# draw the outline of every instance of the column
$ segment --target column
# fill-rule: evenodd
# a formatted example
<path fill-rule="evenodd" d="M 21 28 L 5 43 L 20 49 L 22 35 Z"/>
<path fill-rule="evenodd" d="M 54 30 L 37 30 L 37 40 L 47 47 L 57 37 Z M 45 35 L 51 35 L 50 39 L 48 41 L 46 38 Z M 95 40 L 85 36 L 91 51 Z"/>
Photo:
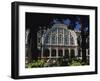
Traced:
<path fill-rule="evenodd" d="M 69 58 L 71 58 L 70 49 L 71 48 L 68 48 L 69 52 Z"/>
<path fill-rule="evenodd" d="M 63 56 L 65 56 L 65 48 L 63 48 Z"/>
<path fill-rule="evenodd" d="M 86 58 L 88 59 L 89 54 L 88 53 L 88 49 L 86 49 Z"/>
<path fill-rule="evenodd" d="M 50 38 L 50 46 L 52 43 L 52 33 L 51 31 Z"/>
<path fill-rule="evenodd" d="M 50 46 L 49 50 L 50 48 L 50 53 L 49 57 L 51 58 L 52 57 L 51 52 L 53 50 L 51 50 L 52 38 L 52 31 L 50 34 Z"/>
<path fill-rule="evenodd" d="M 58 46 L 56 49 L 56 57 L 58 58 L 59 57 L 58 54 Z M 58 44 L 58 28 L 57 30 L 57 46 Z"/>
<path fill-rule="evenodd" d="M 58 46 L 56 49 L 56 56 L 58 59 Z"/>
<path fill-rule="evenodd" d="M 58 44 L 58 28 L 57 30 L 57 46 Z"/>
<path fill-rule="evenodd" d="M 63 46 L 64 44 L 64 28 L 63 30 Z"/>
<path fill-rule="evenodd" d="M 88 49 L 86 49 L 86 56 L 88 56 Z"/>
<path fill-rule="evenodd" d="M 52 57 L 51 54 L 51 46 L 49 49 L 50 56 L 49 54 L 50 59 Z"/>
<path fill-rule="evenodd" d="M 68 32 L 69 36 L 68 42 L 69 40 L 69 47 L 70 45 L 70 32 Z"/>
<path fill-rule="evenodd" d="M 41 54 L 41 58 L 43 58 L 43 45 L 42 47 Z"/>
<path fill-rule="evenodd" d="M 43 47 L 44 43 L 44 38 L 42 36 L 41 40 L 42 44 L 41 42 L 42 47 L 41 58 L 43 58 L 43 49 L 44 51 Z"/>
<path fill-rule="evenodd" d="M 82 59 L 82 49 L 80 47 L 80 59 Z"/>
<path fill-rule="evenodd" d="M 77 48 L 74 48 L 75 53 L 75 57 L 79 56 L 78 55 L 78 51 Z"/>

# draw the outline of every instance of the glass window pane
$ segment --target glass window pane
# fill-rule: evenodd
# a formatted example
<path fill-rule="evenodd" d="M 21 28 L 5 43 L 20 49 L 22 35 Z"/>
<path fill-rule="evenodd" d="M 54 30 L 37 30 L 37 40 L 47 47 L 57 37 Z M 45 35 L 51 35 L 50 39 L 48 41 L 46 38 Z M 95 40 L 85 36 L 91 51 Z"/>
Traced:
<path fill-rule="evenodd" d="M 50 44 L 50 34 L 48 34 L 45 39 L 45 43 L 48 44 Z"/>
<path fill-rule="evenodd" d="M 71 34 L 70 37 L 70 44 L 73 45 L 74 45 L 74 40 Z"/>
<path fill-rule="evenodd" d="M 66 30 L 64 30 L 64 43 L 65 45 L 69 45 L 69 32 Z"/>
<path fill-rule="evenodd" d="M 58 31 L 58 44 L 63 44 L 63 29 L 59 28 Z"/>
<path fill-rule="evenodd" d="M 56 29 L 52 31 L 52 36 L 51 34 L 52 37 L 51 38 L 52 42 L 50 43 L 55 44 L 57 44 L 57 29 Z"/>

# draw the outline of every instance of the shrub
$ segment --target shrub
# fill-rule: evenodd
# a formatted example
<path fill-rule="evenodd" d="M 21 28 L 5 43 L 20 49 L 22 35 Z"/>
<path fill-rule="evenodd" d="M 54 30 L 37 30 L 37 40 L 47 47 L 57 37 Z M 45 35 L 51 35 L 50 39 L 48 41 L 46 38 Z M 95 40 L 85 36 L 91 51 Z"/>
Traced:
<path fill-rule="evenodd" d="M 44 60 L 33 60 L 32 63 L 27 64 L 26 67 L 27 68 L 39 67 L 43 67 L 44 63 Z"/>
<path fill-rule="evenodd" d="M 69 66 L 81 66 L 82 65 L 82 61 L 79 59 L 72 59 L 70 63 L 69 62 Z"/>

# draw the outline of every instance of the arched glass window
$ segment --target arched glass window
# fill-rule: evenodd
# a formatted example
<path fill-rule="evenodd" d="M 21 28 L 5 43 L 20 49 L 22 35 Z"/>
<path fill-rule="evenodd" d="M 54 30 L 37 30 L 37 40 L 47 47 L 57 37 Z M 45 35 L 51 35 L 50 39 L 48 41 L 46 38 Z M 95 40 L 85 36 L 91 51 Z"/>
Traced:
<path fill-rule="evenodd" d="M 54 30 L 50 33 L 52 34 L 51 37 L 51 43 L 53 44 L 57 44 L 57 29 Z"/>
<path fill-rule="evenodd" d="M 43 43 L 50 44 L 50 34 L 48 34 L 45 39 L 45 42 Z"/>
<path fill-rule="evenodd" d="M 69 32 L 66 30 L 64 30 L 64 43 L 65 45 L 69 45 Z"/>
<path fill-rule="evenodd" d="M 63 44 L 63 29 L 59 28 L 58 31 L 58 44 Z"/>
<path fill-rule="evenodd" d="M 70 33 L 70 44 L 73 45 L 74 45 L 74 39 Z"/>
<path fill-rule="evenodd" d="M 47 45 L 45 44 L 50 45 L 58 45 L 56 44 L 61 45 L 73 45 L 76 43 L 74 42 L 78 40 L 74 40 L 73 36 L 74 38 L 74 36 L 71 35 L 76 34 L 66 28 L 61 27 L 63 28 L 60 27 L 56 27 L 54 28 L 49 29 L 51 30 L 47 30 L 47 32 L 44 36 L 44 38 L 43 42 L 45 42 L 43 44 Z"/>

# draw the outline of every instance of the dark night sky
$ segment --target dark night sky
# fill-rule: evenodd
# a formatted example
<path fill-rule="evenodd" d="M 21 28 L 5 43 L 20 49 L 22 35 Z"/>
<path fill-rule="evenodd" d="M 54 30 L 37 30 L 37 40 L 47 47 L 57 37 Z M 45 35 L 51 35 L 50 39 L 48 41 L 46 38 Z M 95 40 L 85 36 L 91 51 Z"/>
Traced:
<path fill-rule="evenodd" d="M 67 19 L 69 19 L 71 21 L 70 26 L 75 28 L 76 26 L 75 22 L 76 23 L 77 22 L 81 22 L 84 28 L 85 27 L 89 27 L 89 16 L 83 15 L 71 15 L 65 14 L 67 15 L 61 14 L 52 14 L 38 13 L 31 13 L 27 12 L 29 13 L 26 12 L 26 28 L 29 28 L 36 29 L 40 26 L 50 26 L 54 23 L 59 23 L 59 22 L 62 23 L 64 22 L 61 22 Z M 58 21 L 58 22 L 53 21 L 55 20 Z M 80 23 L 79 24 L 80 26 Z"/>

